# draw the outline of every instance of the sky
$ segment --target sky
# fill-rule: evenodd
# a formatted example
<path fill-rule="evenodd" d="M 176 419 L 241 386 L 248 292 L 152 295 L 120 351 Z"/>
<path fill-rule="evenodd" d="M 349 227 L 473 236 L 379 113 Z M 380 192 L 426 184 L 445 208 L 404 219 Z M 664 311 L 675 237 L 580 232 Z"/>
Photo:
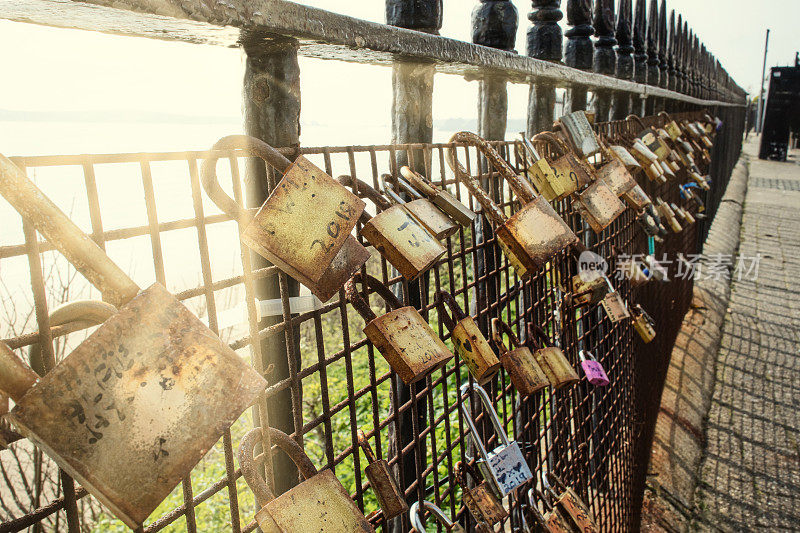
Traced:
<path fill-rule="evenodd" d="M 8 112 L 39 112 L 39 120 L 65 112 L 108 115 L 112 119 L 116 111 L 209 117 L 210 125 L 219 116 L 234 127 L 241 116 L 242 51 L 235 49 L 126 37 L 0 21 L 0 49 L 5 51 L 3 62 L 7 72 L 13 72 L 0 87 L 0 149 L 6 153 L 36 153 L 85 148 L 68 142 L 70 135 L 51 133 L 42 128 L 40 138 L 24 138 L 11 132 Z M 671 0 L 668 6 L 681 13 L 741 86 L 755 95 L 758 91 L 763 56 L 764 32 L 768 26 L 772 31 L 768 65 L 790 65 L 800 41 L 797 37 L 797 22 L 800 18 L 800 0 Z M 359 136 L 355 126 L 385 127 L 390 121 L 391 69 L 301 58 L 303 132 L 310 132 L 313 142 L 324 142 L 315 126 L 338 124 L 349 126 L 350 135 L 325 143 L 365 142 L 365 136 Z M 434 122 L 456 117 L 475 120 L 477 84 L 456 76 L 438 75 L 435 83 Z M 449 0 L 444 3 L 445 16 L 441 35 L 467 41 L 470 37 L 470 11 L 476 3 L 472 0 Z M 384 1 L 305 0 L 306 4 L 377 22 L 384 22 Z M 510 120 L 525 120 L 528 87 L 515 84 L 509 88 Z M 514 0 L 520 14 L 517 49 L 524 54 L 530 1 Z M 99 136 L 96 146 L 117 149 L 104 134 L 86 133 L 89 137 Z M 213 135 L 186 138 L 192 143 L 213 142 Z M 131 146 L 146 146 L 147 136 L 135 139 Z M 176 148 L 198 148 L 193 145 Z"/>

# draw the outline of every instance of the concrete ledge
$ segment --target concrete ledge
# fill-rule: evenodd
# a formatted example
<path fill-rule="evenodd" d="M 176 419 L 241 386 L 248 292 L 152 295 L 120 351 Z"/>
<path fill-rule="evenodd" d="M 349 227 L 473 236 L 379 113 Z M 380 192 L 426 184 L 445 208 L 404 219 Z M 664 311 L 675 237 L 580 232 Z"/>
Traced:
<path fill-rule="evenodd" d="M 722 328 L 730 297 L 729 279 L 701 279 L 695 284 L 691 308 L 685 317 L 672 352 L 654 435 L 642 514 L 641 530 L 647 532 L 687 532 L 692 517 L 693 500 L 705 443 L 705 426 L 713 395 L 716 359 L 722 335 Z M 704 257 L 720 254 L 733 255 L 738 250 L 743 207 L 748 181 L 748 162 L 744 156 L 736 166 L 703 248 Z"/>

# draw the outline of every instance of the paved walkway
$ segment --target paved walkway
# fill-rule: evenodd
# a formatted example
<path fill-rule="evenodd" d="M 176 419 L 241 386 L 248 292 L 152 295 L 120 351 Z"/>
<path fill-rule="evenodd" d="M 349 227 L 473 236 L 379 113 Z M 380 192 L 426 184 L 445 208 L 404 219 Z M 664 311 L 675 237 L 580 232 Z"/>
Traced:
<path fill-rule="evenodd" d="M 740 257 L 761 256 L 757 280 L 748 275 L 739 281 L 735 275 L 716 368 L 716 382 L 708 423 L 706 455 L 701 469 L 701 481 L 695 502 L 699 515 L 696 525 L 698 531 L 800 531 L 800 151 L 793 152 L 793 161 L 786 163 L 764 162 L 755 158 L 756 144 L 747 143 L 746 150 L 751 156 L 750 174 L 741 230 Z"/>

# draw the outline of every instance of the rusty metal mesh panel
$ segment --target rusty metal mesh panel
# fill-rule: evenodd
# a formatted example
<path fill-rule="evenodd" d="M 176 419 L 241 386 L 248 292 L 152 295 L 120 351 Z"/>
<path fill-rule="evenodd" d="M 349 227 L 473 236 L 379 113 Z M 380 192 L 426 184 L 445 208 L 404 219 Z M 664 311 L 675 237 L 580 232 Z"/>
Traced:
<path fill-rule="evenodd" d="M 365 459 L 355 442 L 358 427 L 368 434 L 375 450 L 393 465 L 410 502 L 425 497 L 469 525 L 471 519 L 460 506 L 460 492 L 451 473 L 456 462 L 471 454 L 458 389 L 470 376 L 458 358 L 411 387 L 408 401 L 400 402 L 400 385 L 362 333 L 363 320 L 339 298 L 292 313 L 292 307 L 310 299 L 289 299 L 286 276 L 273 267 L 253 269 L 248 251 L 239 244 L 237 223 L 216 208 L 201 190 L 198 173 L 204 152 L 25 157 L 15 161 L 141 285 L 158 280 L 202 318 L 248 361 L 253 345 L 271 339 L 285 343 L 299 335 L 299 352 L 290 346 L 289 376 L 278 380 L 266 369 L 269 398 L 288 390 L 296 435 L 318 468 L 332 467 L 376 527 L 385 524 L 363 474 Z M 590 348 L 610 374 L 612 385 L 602 390 L 583 382 L 569 389 L 519 398 L 503 370 L 488 388 L 508 434 L 520 442 L 539 485 L 547 470 L 559 474 L 587 500 L 603 531 L 630 531 L 638 525 L 638 500 L 645 467 L 640 450 L 643 424 L 653 405 L 654 360 L 666 358 L 691 295 L 691 282 L 653 283 L 633 292 L 626 281 L 618 285 L 624 299 L 643 303 L 659 322 L 659 338 L 645 349 L 627 320 L 613 325 L 597 306 L 579 310 L 564 305 L 560 284 L 569 292 L 576 265 L 564 252 L 526 282 L 518 279 L 491 236 L 479 243 L 473 228 L 447 238 L 447 253 L 422 283 L 408 284 L 374 251 L 366 269 L 402 294 L 406 302 L 420 301 L 423 315 L 449 344 L 449 334 L 439 320 L 431 296 L 438 290 L 448 290 L 485 330 L 491 317 L 503 317 L 523 339 L 527 322 L 541 325 L 554 340 L 560 330 L 563 350 L 577 368 L 579 348 Z M 0 262 L 6 329 L 0 333 L 23 358 L 38 340 L 36 318 L 69 299 L 101 297 L 3 202 L 2 219 L 19 221 L 3 229 Z M 211 521 L 218 529 L 253 531 L 255 504 L 233 457 L 240 438 L 254 423 L 248 411 L 153 515 L 143 530 L 202 530 Z M 0 453 L 4 482 L 0 530 L 66 530 L 65 508 L 77 508 L 78 514 L 111 530 L 119 526 L 81 489 L 65 501 L 55 466 L 27 443 L 14 444 L 31 452 L 24 457 Z M 377 187 L 380 172 L 396 171 L 398 151 L 407 150 L 410 157 L 423 157 L 428 176 L 450 186 L 467 205 L 478 208 L 454 183 L 443 157 L 446 144 L 305 148 L 300 151 L 333 176 L 348 174 Z M 646 252 L 646 244 L 628 211 L 593 241 L 592 249 L 604 257 Z M 262 316 L 277 316 L 274 324 L 255 332 L 248 329 L 246 311 L 256 306 L 251 284 L 278 275 L 282 297 L 262 305 Z M 244 160 L 238 152 L 224 152 L 219 168 L 222 183 L 236 199 L 242 198 Z M 56 354 L 63 356 L 93 329 L 80 322 L 52 327 Z M 695 230 L 669 236 L 658 252 L 696 251 Z M 588 231 L 565 200 L 556 207 L 581 237 Z M 474 175 L 481 166 L 474 148 L 459 147 L 460 158 Z M 510 503 L 512 528 L 521 528 L 520 508 L 531 503 L 524 494 Z M 646 186 L 667 200 L 679 201 L 676 184 Z M 516 210 L 507 190 L 490 179 L 505 208 Z M 497 444 L 482 415 L 476 417 L 490 449 Z M 608 134 L 624 126 L 614 123 L 597 126 Z M 511 143 L 497 143 L 515 164 Z M 411 426 L 389 431 L 400 420 L 410 421 Z M 481 273 L 475 267 L 480 261 L 491 266 Z M 411 529 L 407 517 L 403 517 L 402 531 Z"/>

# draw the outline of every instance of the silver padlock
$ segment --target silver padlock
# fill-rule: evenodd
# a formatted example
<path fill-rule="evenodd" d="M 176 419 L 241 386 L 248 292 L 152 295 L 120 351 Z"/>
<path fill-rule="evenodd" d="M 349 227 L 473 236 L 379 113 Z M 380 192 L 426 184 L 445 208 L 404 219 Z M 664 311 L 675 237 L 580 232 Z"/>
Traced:
<path fill-rule="evenodd" d="M 468 425 L 471 437 L 481 457 L 477 464 L 482 472 L 484 479 L 489 480 L 500 500 L 533 477 L 533 476 L 518 443 L 509 439 L 503 427 L 487 393 L 482 387 L 476 384 L 463 383 L 459 392 L 463 396 L 473 390 L 478 393 L 479 398 L 493 427 L 500 442 L 499 446 L 488 452 L 481 440 L 465 401 L 461 406 L 462 413 Z"/>

